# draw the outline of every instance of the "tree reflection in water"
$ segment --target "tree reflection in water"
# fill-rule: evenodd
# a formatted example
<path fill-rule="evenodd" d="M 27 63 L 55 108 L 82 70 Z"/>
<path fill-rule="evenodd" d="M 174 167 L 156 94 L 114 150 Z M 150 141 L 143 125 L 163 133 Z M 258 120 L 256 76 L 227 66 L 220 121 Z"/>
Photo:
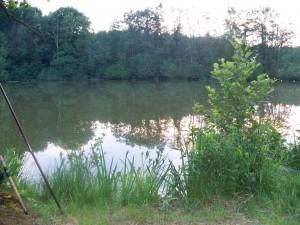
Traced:
<path fill-rule="evenodd" d="M 44 157 L 44 164 L 48 162 L 51 157 L 56 158 L 60 151 L 76 149 L 82 147 L 88 148 L 91 142 L 103 133 L 107 135 L 104 139 L 104 151 L 109 154 L 115 152 L 113 156 L 119 158 L 128 151 L 137 152 L 151 150 L 170 151 L 173 143 L 188 136 L 192 126 L 200 126 L 202 122 L 201 116 L 194 114 L 193 107 L 195 100 L 205 104 L 207 98 L 206 85 L 214 86 L 213 83 L 191 82 L 91 82 L 81 83 L 77 82 L 61 83 L 42 83 L 32 84 L 20 83 L 8 84 L 4 86 L 34 150 L 39 152 L 40 157 Z M 300 107 L 300 85 L 296 83 L 278 83 L 271 102 L 264 104 L 264 115 L 271 120 L 273 124 L 284 132 L 299 129 Z M 16 147 L 21 150 L 25 149 L 23 141 L 3 99 L 0 102 L 0 116 L 1 128 L 0 141 L 3 147 Z"/>

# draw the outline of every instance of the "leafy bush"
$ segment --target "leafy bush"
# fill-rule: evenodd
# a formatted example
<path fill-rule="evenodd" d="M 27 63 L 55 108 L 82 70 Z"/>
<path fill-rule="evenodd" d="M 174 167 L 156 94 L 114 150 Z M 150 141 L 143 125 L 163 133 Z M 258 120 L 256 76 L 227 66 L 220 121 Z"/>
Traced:
<path fill-rule="evenodd" d="M 218 80 L 221 88 L 220 90 L 207 86 L 209 100 L 208 101 L 211 107 L 210 109 L 206 110 L 203 106 L 198 103 L 195 104 L 195 111 L 205 116 L 208 127 L 224 132 L 231 129 L 233 127 L 246 134 L 248 128 L 252 128 L 251 124 L 256 123 L 254 116 L 259 112 L 260 108 L 256 108 L 261 105 L 261 103 L 275 88 L 271 85 L 276 81 L 269 78 L 267 74 L 262 74 L 258 75 L 256 80 L 248 82 L 249 78 L 260 65 L 260 64 L 256 62 L 255 57 L 251 57 L 252 53 L 245 44 L 245 40 L 239 41 L 232 41 L 231 42 L 234 48 L 233 61 L 225 61 L 224 57 L 220 60 L 220 64 L 216 63 L 214 65 L 214 69 L 212 73 L 212 77 Z"/>
<path fill-rule="evenodd" d="M 274 89 L 272 85 L 275 81 L 269 78 L 267 74 L 260 74 L 255 81 L 249 82 L 247 80 L 259 66 L 246 44 L 243 38 L 239 40 L 231 40 L 234 50 L 233 61 L 220 60 L 220 64 L 215 63 L 212 77 L 219 81 L 220 90 L 207 86 L 210 108 L 206 109 L 197 102 L 194 109 L 205 117 L 206 128 L 194 129 L 193 134 L 193 146 L 191 150 L 182 150 L 182 157 L 187 159 L 180 170 L 172 169 L 174 180 L 173 189 L 177 190 L 178 196 L 185 197 L 189 200 L 204 200 L 216 195 L 223 196 L 233 196 L 239 193 L 264 194 L 271 195 L 280 191 L 280 183 L 278 177 L 280 173 L 279 167 L 282 154 L 282 139 L 280 134 L 266 121 L 261 118 L 257 121 L 257 115 L 261 115 L 262 102 Z"/>
<path fill-rule="evenodd" d="M 113 80 L 128 79 L 130 76 L 130 72 L 126 63 L 125 60 L 121 59 L 114 64 L 109 67 L 106 72 L 108 76 L 108 78 Z"/>
<path fill-rule="evenodd" d="M 17 182 L 20 177 L 24 160 L 24 153 L 20 153 L 20 152 L 13 148 L 14 149 L 7 149 L 0 151 L 0 153 L 3 157 L 5 161 L 6 165 L 11 176 L 14 181 Z M 4 175 L 3 165 L 2 165 L 0 161 L 0 177 L 1 175 L 3 179 L 1 183 L 1 179 L 0 181 L 0 187 L 4 189 L 11 189 L 11 186 L 8 180 L 6 175 Z M 2 176 L 1 174 L 2 171 Z"/>
<path fill-rule="evenodd" d="M 158 67 L 159 61 L 157 61 L 157 59 L 149 54 L 145 53 L 140 53 L 134 57 L 132 61 L 133 63 L 133 69 L 135 76 L 139 79 L 152 79 L 158 77 L 159 68 Z"/>

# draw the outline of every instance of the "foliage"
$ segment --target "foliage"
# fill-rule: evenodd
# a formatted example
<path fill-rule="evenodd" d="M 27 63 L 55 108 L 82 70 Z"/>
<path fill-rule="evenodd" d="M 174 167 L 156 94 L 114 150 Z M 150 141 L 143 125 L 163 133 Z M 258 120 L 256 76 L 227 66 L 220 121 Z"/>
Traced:
<path fill-rule="evenodd" d="M 24 161 L 24 154 L 23 154 L 19 152 L 15 149 L 4 149 L 6 150 L 1 150 L 0 153 L 3 157 L 5 161 L 7 167 L 11 175 L 12 179 L 16 182 L 20 177 L 21 171 Z M 0 183 L 0 187 L 5 189 L 9 189 L 12 188 L 7 178 L 3 180 L 7 182 Z M 2 168 L 3 168 L 1 162 L 0 164 L 0 169 L 3 173 Z M 21 194 L 21 191 L 23 194 L 23 190 L 19 190 Z M 6 177 L 5 175 L 4 178 Z"/>
<path fill-rule="evenodd" d="M 251 57 L 252 53 L 247 45 L 245 47 L 245 38 L 240 41 L 231 41 L 234 48 L 234 54 L 232 58 L 233 61 L 225 61 L 224 57 L 220 60 L 220 64 L 216 63 L 214 65 L 214 69 L 212 73 L 212 77 L 218 80 L 221 88 L 218 92 L 215 88 L 207 87 L 209 99 L 208 101 L 211 107 L 211 108 L 207 110 L 197 102 L 195 105 L 195 110 L 199 113 L 205 115 L 206 121 L 208 126 L 212 127 L 224 132 L 228 131 L 233 127 L 237 129 L 237 132 L 241 131 L 245 132 L 251 127 L 250 124 L 254 125 L 256 123 L 254 117 L 256 112 L 258 112 L 256 107 L 260 105 L 262 100 L 270 94 L 275 89 L 271 85 L 276 81 L 269 78 L 267 74 L 262 74 L 257 77 L 257 79 L 248 83 L 249 78 L 260 65 L 260 64 L 256 62 L 255 57 Z"/>
<path fill-rule="evenodd" d="M 114 64 L 109 67 L 108 68 L 106 72 L 108 76 L 108 78 L 113 80 L 116 79 L 128 79 L 128 78 L 130 75 L 130 73 L 128 69 L 125 61 L 123 60 L 119 60 Z"/>
<path fill-rule="evenodd" d="M 136 77 L 146 79 L 152 79 L 156 77 L 158 77 L 159 72 L 158 69 L 158 64 L 157 60 L 150 55 L 146 53 L 147 54 L 140 54 L 136 55 L 133 59 L 134 64 L 134 68 Z"/>
<path fill-rule="evenodd" d="M 299 80 L 300 78 L 300 66 L 298 62 L 299 62 L 300 58 L 300 47 L 293 48 L 289 47 L 290 48 L 285 48 L 283 51 L 284 53 L 282 57 L 282 59 L 279 65 L 278 76 L 279 79 L 284 80 Z"/>
<path fill-rule="evenodd" d="M 1 31 L 0 33 L 0 42 L 2 43 L 0 47 L 0 81 L 6 80 L 8 77 L 7 69 L 8 65 L 7 60 L 7 51 L 5 47 L 5 45 L 6 43 L 4 34 Z"/>
<path fill-rule="evenodd" d="M 178 171 L 173 167 L 172 173 L 174 178 L 173 190 L 177 190 L 177 195 L 189 201 L 206 201 L 215 196 L 232 197 L 238 194 L 248 194 L 272 196 L 281 192 L 282 179 L 280 165 L 283 152 L 281 135 L 266 121 L 261 119 L 259 123 L 255 117 L 259 114 L 259 105 L 273 89 L 274 80 L 269 79 L 266 74 L 259 75 L 256 80 L 248 83 L 247 79 L 259 65 L 251 56 L 251 52 L 245 44 L 245 38 L 231 40 L 234 50 L 233 61 L 220 60 L 220 64 L 214 64 L 213 77 L 219 80 L 220 87 L 219 91 L 207 86 L 210 107 L 207 111 L 200 103 L 195 103 L 195 110 L 205 116 L 205 128 L 194 129 L 192 140 L 193 145 L 191 150 L 181 150 L 184 165 Z"/>
<path fill-rule="evenodd" d="M 164 60 L 162 66 L 161 64 L 160 73 L 161 73 L 163 77 L 171 78 L 171 77 L 176 75 L 177 69 L 176 63 L 173 60 L 169 59 L 168 60 Z"/>
<path fill-rule="evenodd" d="M 110 42 L 110 35 L 106 32 L 102 31 L 104 32 L 99 32 L 96 34 L 92 34 L 90 40 L 90 44 L 87 48 L 87 54 L 90 56 L 88 57 L 89 63 L 88 61 L 89 69 L 89 77 L 94 78 L 105 78 L 106 72 L 106 71 L 111 64 L 112 63 L 109 63 L 111 58 L 110 45 L 109 40 Z"/>
<path fill-rule="evenodd" d="M 1 6 L 5 7 L 10 10 L 13 10 L 19 6 L 27 6 L 27 4 L 28 4 L 26 0 L 2 0 L 0 1 L 1 5 Z"/>
<path fill-rule="evenodd" d="M 254 50 L 259 54 L 258 59 L 262 64 L 261 69 L 263 73 L 267 73 L 274 77 L 277 76 L 278 72 L 279 65 L 282 60 L 281 58 L 283 54 L 282 50 L 285 46 L 289 46 L 294 33 L 291 29 L 280 23 L 279 17 L 277 13 L 269 7 L 260 7 L 262 8 L 250 9 L 252 10 L 238 12 L 233 8 L 228 8 L 228 15 L 225 21 L 225 26 L 228 32 L 237 35 L 244 35 L 246 39 L 248 44 L 254 46 Z"/>
<path fill-rule="evenodd" d="M 53 58 L 50 63 L 50 67 L 51 71 L 57 74 L 60 79 L 77 79 L 81 78 L 86 75 L 87 71 L 86 70 L 87 61 L 86 50 L 89 42 L 88 41 L 90 22 L 86 16 L 75 9 L 70 7 L 61 8 L 52 13 L 48 16 L 48 20 L 46 24 L 47 31 L 49 32 L 51 47 L 53 49 Z"/>
<path fill-rule="evenodd" d="M 193 34 L 189 37 L 182 33 L 183 28 L 179 17 L 175 22 L 174 29 L 169 30 L 164 24 L 164 12 L 161 4 L 155 8 L 126 12 L 121 20 L 114 21 L 110 31 L 94 33 L 90 30 L 90 22 L 84 14 L 73 8 L 68 7 L 59 9 L 44 17 L 40 10 L 23 4 L 19 4 L 11 11 L 28 25 L 26 26 L 11 19 L 1 12 L 0 17 L 1 21 L 0 29 L 6 42 L 6 46 L 1 46 L 0 65 L 5 64 L 5 76 L 2 76 L 2 80 L 79 80 L 92 78 L 105 79 L 204 79 L 208 78 L 214 62 L 221 56 L 228 60 L 233 51 L 226 34 L 219 36 L 212 36 L 208 34 L 201 36 Z M 271 17 L 273 11 L 269 9 L 264 11 L 256 10 L 247 23 L 251 32 L 245 33 L 250 42 L 252 36 L 258 35 L 262 27 L 266 26 L 264 43 L 252 43 L 252 49 L 260 54 L 257 59 L 261 62 L 263 71 L 269 72 L 273 76 L 288 79 L 298 79 L 299 73 L 296 64 L 295 51 L 283 51 L 290 39 L 289 30 L 284 28 Z M 227 28 L 235 33 L 242 32 L 246 23 L 234 20 L 238 14 L 235 10 L 228 15 Z M 268 24 L 274 25 L 270 31 Z M 279 28 L 280 34 L 274 32 Z"/>
<path fill-rule="evenodd" d="M 186 158 L 186 162 L 179 171 L 174 168 L 172 172 L 176 182 L 173 183 L 178 191 L 176 194 L 179 199 L 187 201 L 191 203 L 198 202 L 207 202 L 218 196 L 222 198 L 229 198 L 234 197 L 238 194 L 270 195 L 275 192 L 279 192 L 281 187 L 279 179 L 281 173 L 279 169 L 279 165 L 271 155 L 274 150 L 268 144 L 262 137 L 260 133 L 252 134 L 252 139 L 242 139 L 240 134 L 232 131 L 227 135 L 208 132 L 196 129 L 194 131 L 197 136 L 195 138 L 195 145 L 192 151 L 182 149 L 181 155 Z"/>

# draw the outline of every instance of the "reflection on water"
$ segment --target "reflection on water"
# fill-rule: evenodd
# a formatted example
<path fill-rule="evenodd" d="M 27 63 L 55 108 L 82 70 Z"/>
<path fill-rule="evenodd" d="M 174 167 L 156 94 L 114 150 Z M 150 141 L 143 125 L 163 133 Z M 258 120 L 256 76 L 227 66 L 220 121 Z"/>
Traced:
<path fill-rule="evenodd" d="M 108 158 L 123 159 L 127 151 L 139 158 L 140 152 L 151 151 L 154 157 L 156 149 L 168 153 L 173 161 L 179 160 L 178 152 L 172 151 L 172 146 L 175 142 L 188 136 L 192 126 L 201 126 L 202 120 L 199 115 L 195 115 L 192 108 L 195 101 L 206 102 L 207 96 L 205 85 L 214 85 L 200 82 L 90 82 L 84 83 L 72 82 L 70 83 L 42 83 L 34 84 L 16 83 L 3 85 L 7 93 L 33 148 L 37 152 L 43 168 L 49 169 L 54 163 L 53 159 L 58 157 L 60 153 L 64 153 L 68 150 L 77 149 L 81 147 L 88 151 L 92 143 L 103 134 L 103 148 Z M 264 110 L 275 126 L 291 137 L 296 129 L 300 129 L 300 85 L 296 83 L 278 83 L 270 103 L 264 104 Z M 21 150 L 27 150 L 5 103 L 2 97 L 0 103 L 0 111 L 1 133 L 0 138 L 1 148 L 16 147 Z M 29 158 L 27 167 L 30 168 L 31 161 Z"/>
<path fill-rule="evenodd" d="M 278 82 L 275 87 L 275 90 L 272 97 L 271 101 L 266 108 L 266 112 L 267 116 L 271 121 L 274 126 L 278 129 L 288 142 L 293 142 L 295 137 L 300 134 L 295 130 L 300 130 L 300 82 Z"/>
<path fill-rule="evenodd" d="M 292 105 L 285 105 L 280 103 L 278 104 L 270 103 L 268 104 L 267 104 L 265 109 L 267 114 L 266 117 L 270 120 L 272 124 L 283 136 L 288 142 L 293 142 L 296 135 L 299 135 L 296 130 L 300 130 L 300 106 Z"/>

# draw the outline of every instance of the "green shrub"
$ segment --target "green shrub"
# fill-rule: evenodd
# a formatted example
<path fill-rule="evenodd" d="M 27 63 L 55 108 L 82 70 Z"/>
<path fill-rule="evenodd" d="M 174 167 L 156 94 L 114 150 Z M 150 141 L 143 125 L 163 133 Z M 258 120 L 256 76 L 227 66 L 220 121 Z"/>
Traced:
<path fill-rule="evenodd" d="M 220 60 L 220 64 L 215 63 L 212 77 L 218 79 L 220 86 L 220 91 L 207 86 L 210 108 L 206 109 L 198 103 L 195 104 L 195 110 L 205 116 L 205 128 L 193 130 L 193 146 L 191 150 L 182 150 L 182 158 L 186 159 L 179 170 L 171 169 L 174 179 L 173 188 L 178 196 L 186 198 L 190 201 L 202 201 L 215 196 L 231 197 L 237 194 L 261 194 L 270 196 L 280 191 L 281 184 L 278 178 L 281 172 L 280 167 L 283 149 L 281 136 L 268 122 L 260 117 L 258 122 L 257 116 L 262 114 L 261 110 L 262 102 L 274 89 L 272 85 L 275 81 L 271 79 L 265 74 L 258 75 L 257 80 L 249 82 L 247 80 L 259 66 L 254 57 L 250 57 L 252 53 L 245 44 L 245 40 L 241 38 L 240 40 L 231 40 L 234 50 L 233 61 Z"/>
<path fill-rule="evenodd" d="M 7 149 L 0 151 L 0 153 L 3 157 L 7 167 L 15 183 L 19 179 L 22 171 L 22 167 L 24 163 L 24 153 L 20 153 L 20 152 L 13 148 L 11 149 Z M 0 169 L 2 172 L 3 179 L 1 183 L 0 181 L 0 187 L 4 189 L 11 189 L 10 183 L 8 181 L 7 177 L 4 173 L 3 166 L 0 161 Z"/>
<path fill-rule="evenodd" d="M 117 80 L 126 79 L 130 78 L 130 72 L 127 65 L 126 61 L 123 59 L 121 59 L 114 64 L 109 67 L 106 71 L 108 78 L 108 79 Z"/>

